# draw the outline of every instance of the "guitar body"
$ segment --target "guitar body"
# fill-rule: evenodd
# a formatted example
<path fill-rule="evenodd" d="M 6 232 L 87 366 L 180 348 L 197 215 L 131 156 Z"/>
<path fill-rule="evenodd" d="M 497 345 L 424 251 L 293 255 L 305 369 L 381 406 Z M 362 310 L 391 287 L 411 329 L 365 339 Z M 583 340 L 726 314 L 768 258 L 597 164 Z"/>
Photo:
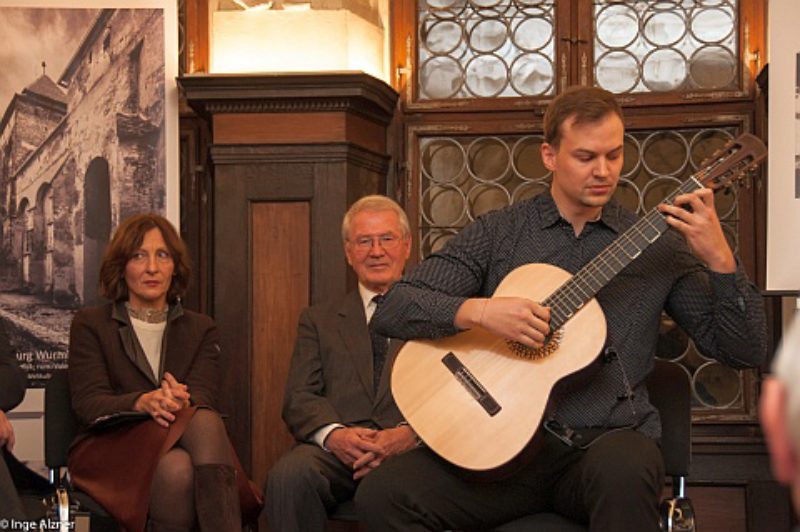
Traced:
<path fill-rule="evenodd" d="M 440 339 L 408 341 L 398 354 L 391 374 L 391 386 L 395 401 L 405 418 L 428 447 L 451 463 L 470 470 L 485 471 L 496 469 L 508 463 L 528 445 L 539 427 L 553 387 L 560 379 L 585 367 L 597 357 L 605 342 L 606 322 L 600 306 L 593 297 L 565 323 L 551 352 L 534 357 L 521 355 L 506 341 L 478 328 Z M 498 287 L 493 297 L 522 297 L 541 302 L 572 277 L 569 273 L 555 266 L 544 264 L 530 264 L 519 267 L 507 275 Z M 475 389 L 484 390 L 491 399 L 479 402 Z M 458 379 L 455 368 L 467 370 L 470 377 Z"/>

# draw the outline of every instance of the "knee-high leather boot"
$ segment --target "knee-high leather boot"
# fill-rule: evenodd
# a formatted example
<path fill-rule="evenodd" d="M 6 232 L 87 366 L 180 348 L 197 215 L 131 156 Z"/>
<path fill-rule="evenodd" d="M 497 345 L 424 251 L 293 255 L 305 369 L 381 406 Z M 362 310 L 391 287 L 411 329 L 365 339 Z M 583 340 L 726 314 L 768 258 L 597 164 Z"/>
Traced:
<path fill-rule="evenodd" d="M 202 532 L 242 532 L 241 513 L 235 469 L 230 465 L 213 464 L 194 466 L 195 505 L 199 527 Z"/>

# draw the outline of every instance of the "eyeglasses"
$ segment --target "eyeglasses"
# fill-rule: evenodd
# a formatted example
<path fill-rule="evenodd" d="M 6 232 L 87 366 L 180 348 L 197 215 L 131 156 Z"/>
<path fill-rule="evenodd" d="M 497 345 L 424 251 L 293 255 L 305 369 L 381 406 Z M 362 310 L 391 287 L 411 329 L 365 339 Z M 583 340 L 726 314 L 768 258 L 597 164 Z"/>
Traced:
<path fill-rule="evenodd" d="M 385 251 L 390 251 L 398 247 L 402 237 L 389 233 L 381 235 L 375 236 L 361 236 L 352 241 L 347 241 L 351 244 L 360 252 L 368 252 L 377 242 Z"/>
<path fill-rule="evenodd" d="M 139 263 L 143 263 L 148 261 L 149 257 L 148 253 L 142 250 L 134 252 L 131 256 L 129 260 L 130 262 Z M 172 256 L 168 251 L 164 250 L 159 250 L 155 252 L 156 261 L 159 263 L 167 263 L 172 261 Z"/>

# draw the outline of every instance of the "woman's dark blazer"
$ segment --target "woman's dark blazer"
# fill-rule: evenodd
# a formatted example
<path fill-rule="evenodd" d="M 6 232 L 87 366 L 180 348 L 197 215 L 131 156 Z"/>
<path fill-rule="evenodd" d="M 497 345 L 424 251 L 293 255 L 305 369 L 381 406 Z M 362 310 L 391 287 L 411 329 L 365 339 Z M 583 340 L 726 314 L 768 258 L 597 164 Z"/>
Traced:
<path fill-rule="evenodd" d="M 86 425 L 101 416 L 124 411 L 132 411 L 138 396 L 159 387 L 162 376 L 154 374 L 137 339 L 123 302 L 78 310 L 73 320 L 70 333 L 69 360 L 68 372 L 72 398 L 72 406 L 81 424 Z M 211 317 L 183 309 L 179 303 L 170 306 L 161 357 L 163 371 L 168 371 L 179 381 L 188 386 L 192 404 L 207 405 L 216 409 L 220 375 L 220 353 L 218 332 Z"/>

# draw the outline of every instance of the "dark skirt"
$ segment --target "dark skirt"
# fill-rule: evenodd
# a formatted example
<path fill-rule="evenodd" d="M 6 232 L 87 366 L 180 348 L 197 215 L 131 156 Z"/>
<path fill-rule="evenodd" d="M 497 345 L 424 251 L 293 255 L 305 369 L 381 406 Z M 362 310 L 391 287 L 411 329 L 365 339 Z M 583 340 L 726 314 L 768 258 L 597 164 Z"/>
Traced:
<path fill-rule="evenodd" d="M 128 532 L 144 532 L 147 519 L 152 479 L 157 465 L 161 457 L 174 446 L 183 434 L 197 407 L 190 407 L 177 412 L 175 421 L 166 429 L 151 419 L 97 433 L 84 434 L 70 449 L 68 468 L 74 485 L 92 497 Z M 258 514 L 263 503 L 260 493 L 243 471 L 234 451 L 237 479 L 244 520 L 248 521 Z"/>

